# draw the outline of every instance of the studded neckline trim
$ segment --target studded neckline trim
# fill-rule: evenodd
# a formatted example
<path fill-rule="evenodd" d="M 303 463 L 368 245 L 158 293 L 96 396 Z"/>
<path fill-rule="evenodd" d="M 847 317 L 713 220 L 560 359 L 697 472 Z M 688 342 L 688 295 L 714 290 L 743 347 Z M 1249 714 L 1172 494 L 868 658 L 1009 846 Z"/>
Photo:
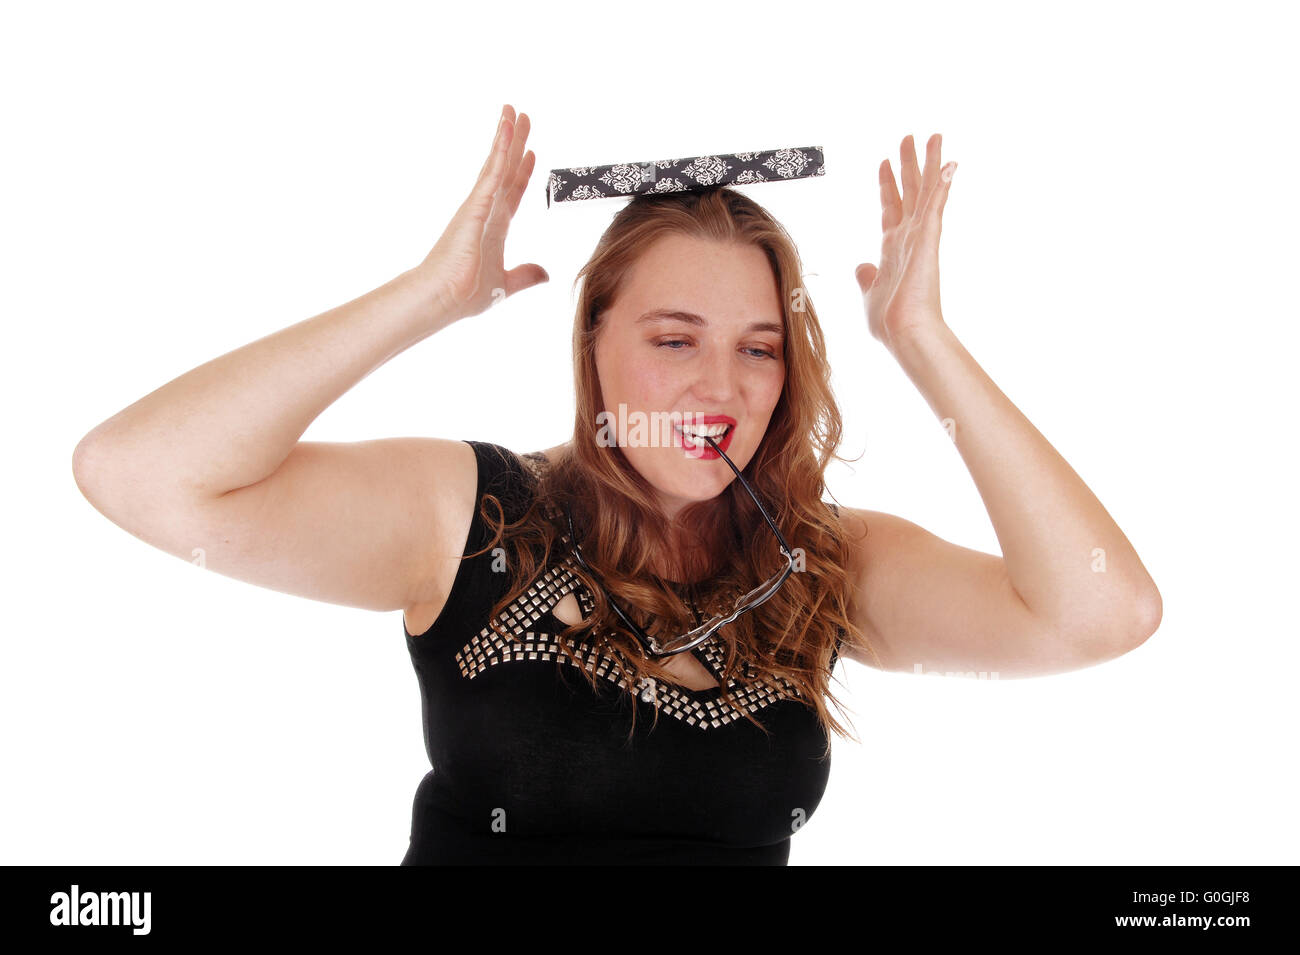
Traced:
<path fill-rule="evenodd" d="M 566 553 L 499 613 L 497 623 L 517 638 L 510 641 L 486 625 L 454 655 L 462 676 L 472 681 L 492 667 L 522 661 L 554 661 L 561 658 L 559 642 L 563 624 L 552 611 L 567 594 L 573 593 L 581 606 L 584 618 L 595 611 L 593 599 L 576 574 L 572 555 Z M 725 655 L 713 637 L 691 651 L 720 684 L 697 691 L 647 676 L 640 677 L 636 690 L 638 698 L 667 715 L 704 730 L 721 727 L 783 699 L 802 699 L 796 687 L 782 677 L 759 677 L 752 664 L 743 664 L 743 685 L 730 677 L 724 682 L 731 700 L 722 700 Z M 624 692 L 631 692 L 624 666 L 589 641 L 564 637 L 566 647 L 576 660 L 563 656 L 565 665 L 580 666 L 614 684 Z M 535 475 L 545 463 L 532 460 L 541 454 L 520 455 Z M 568 546 L 568 535 L 562 532 L 561 539 Z"/>

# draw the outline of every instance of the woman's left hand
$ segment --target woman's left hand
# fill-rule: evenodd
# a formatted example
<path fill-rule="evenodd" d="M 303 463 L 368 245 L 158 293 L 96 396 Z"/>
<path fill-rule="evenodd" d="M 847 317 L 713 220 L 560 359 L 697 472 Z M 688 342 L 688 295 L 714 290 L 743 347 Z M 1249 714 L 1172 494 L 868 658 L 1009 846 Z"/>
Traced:
<path fill-rule="evenodd" d="M 901 199 L 887 158 L 879 167 L 883 235 L 880 267 L 867 262 L 857 267 L 856 276 L 863 294 L 871 334 L 892 351 L 911 333 L 944 325 L 940 305 L 938 253 L 942 214 L 957 163 L 940 166 L 941 135 L 935 133 L 928 142 L 924 175 L 919 170 L 912 136 L 907 136 L 900 145 L 903 191 Z"/>

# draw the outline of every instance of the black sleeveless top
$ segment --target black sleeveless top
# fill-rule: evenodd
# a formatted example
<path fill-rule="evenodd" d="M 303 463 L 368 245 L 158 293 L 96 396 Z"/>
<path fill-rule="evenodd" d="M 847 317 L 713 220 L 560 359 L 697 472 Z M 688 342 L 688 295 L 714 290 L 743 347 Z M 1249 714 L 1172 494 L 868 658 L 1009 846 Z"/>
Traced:
<path fill-rule="evenodd" d="M 488 627 L 490 608 L 506 591 L 509 574 L 500 571 L 505 558 L 491 550 L 462 562 L 441 615 L 424 634 L 413 635 L 403 626 L 421 692 L 425 746 L 432 766 L 415 794 L 409 846 L 402 864 L 787 864 L 792 834 L 811 817 L 823 796 L 830 768 L 826 737 L 812 709 L 786 681 L 731 686 L 732 705 L 719 701 L 720 687 L 692 690 L 646 678 L 634 693 L 621 684 L 616 662 L 580 640 L 569 643 L 600 679 L 596 691 L 571 660 L 556 664 L 558 634 L 565 628 L 550 611 L 567 593 L 575 593 L 585 615 L 593 610 L 591 595 L 571 572 L 572 554 L 553 554 L 552 564 L 504 611 L 504 627 L 524 638 L 522 644 L 506 641 Z M 538 456 L 520 457 L 497 445 L 469 440 L 478 460 L 478 499 L 487 491 L 501 496 L 507 519 L 517 519 L 526 507 Z M 719 681 L 725 658 L 712 638 L 691 651 Z M 463 553 L 480 551 L 492 537 L 476 509 Z M 735 708 L 743 707 L 769 730 L 766 736 Z M 628 745 L 632 706 L 638 707 L 635 736 Z"/>

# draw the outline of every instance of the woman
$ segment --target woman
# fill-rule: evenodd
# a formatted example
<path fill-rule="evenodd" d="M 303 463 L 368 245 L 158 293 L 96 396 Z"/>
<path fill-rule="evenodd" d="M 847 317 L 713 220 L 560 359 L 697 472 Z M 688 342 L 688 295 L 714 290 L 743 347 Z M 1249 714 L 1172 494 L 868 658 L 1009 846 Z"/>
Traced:
<path fill-rule="evenodd" d="M 308 424 L 344 392 L 400 351 L 549 277 L 534 263 L 503 269 L 503 240 L 534 168 L 527 118 L 507 106 L 476 185 L 423 263 L 361 298 L 212 360 L 156 390 L 94 429 L 73 457 L 78 485 L 100 512 L 150 543 L 188 560 L 201 542 L 207 566 L 229 576 L 314 599 L 379 610 L 400 610 L 423 699 L 426 746 L 434 768 L 418 786 L 406 864 L 588 862 L 786 863 L 790 838 L 821 801 L 829 769 L 829 677 L 838 654 L 888 670 L 974 670 L 1021 676 L 1084 667 L 1133 649 L 1159 625 L 1160 596 L 1133 549 L 1086 486 L 991 382 L 941 321 L 937 261 L 941 214 L 951 182 L 932 137 L 922 173 L 909 137 L 903 144 L 901 197 L 887 161 L 880 166 L 884 235 L 881 264 L 858 267 L 872 334 L 889 348 L 947 425 L 985 500 L 1006 556 L 996 557 L 949 544 L 897 516 L 823 504 L 823 474 L 841 439 L 822 336 L 789 236 L 758 205 L 731 189 L 637 197 L 620 210 L 587 266 L 574 331 L 576 414 L 570 443 L 522 456 L 488 442 L 398 438 L 341 445 L 298 440 Z"/>

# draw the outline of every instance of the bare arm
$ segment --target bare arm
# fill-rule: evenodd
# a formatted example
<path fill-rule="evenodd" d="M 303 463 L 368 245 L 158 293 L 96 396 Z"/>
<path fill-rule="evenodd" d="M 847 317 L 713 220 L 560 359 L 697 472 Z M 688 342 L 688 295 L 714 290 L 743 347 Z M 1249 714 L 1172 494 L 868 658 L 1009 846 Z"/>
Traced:
<path fill-rule="evenodd" d="M 878 512 L 856 511 L 849 517 L 877 528 L 858 548 L 858 618 L 886 649 L 892 668 L 920 666 L 1031 675 L 1079 668 L 1128 652 L 1156 631 L 1163 611 L 1160 594 L 1129 540 L 1079 476 L 987 375 L 943 320 L 939 294 L 938 249 L 942 215 L 956 165 L 940 166 L 942 139 L 937 133 L 929 139 L 924 173 L 919 169 L 911 135 L 901 144 L 904 194 L 900 197 L 887 159 L 880 167 L 883 234 L 880 267 L 866 262 L 857 269 L 872 334 L 885 344 L 948 430 L 983 499 L 1005 557 L 998 557 L 948 543 L 907 520 Z"/>
<path fill-rule="evenodd" d="M 72 467 L 82 493 L 109 519 L 151 544 L 188 560 L 201 548 L 207 567 L 257 584 L 318 599 L 374 609 L 400 609 L 439 590 L 428 578 L 432 564 L 463 543 L 477 470 L 472 452 L 463 442 L 403 437 L 345 444 L 300 442 L 301 435 L 320 413 L 354 385 L 396 355 L 456 321 L 481 312 L 497 300 L 545 279 L 545 271 L 532 263 L 505 272 L 501 254 L 507 227 L 525 188 L 535 156 L 521 154 L 529 120 L 522 115 L 516 137 L 513 111 L 509 107 L 473 190 L 424 262 L 359 298 L 218 357 L 165 384 L 96 427 L 76 446 Z"/>
<path fill-rule="evenodd" d="M 136 401 L 92 430 L 77 447 L 74 470 L 102 491 L 125 492 L 129 483 L 177 502 L 205 503 L 268 477 L 284 462 L 311 422 L 353 386 L 396 355 L 456 320 L 451 312 L 436 304 L 437 276 L 413 269 L 349 303 L 288 327 L 198 366 Z"/>

